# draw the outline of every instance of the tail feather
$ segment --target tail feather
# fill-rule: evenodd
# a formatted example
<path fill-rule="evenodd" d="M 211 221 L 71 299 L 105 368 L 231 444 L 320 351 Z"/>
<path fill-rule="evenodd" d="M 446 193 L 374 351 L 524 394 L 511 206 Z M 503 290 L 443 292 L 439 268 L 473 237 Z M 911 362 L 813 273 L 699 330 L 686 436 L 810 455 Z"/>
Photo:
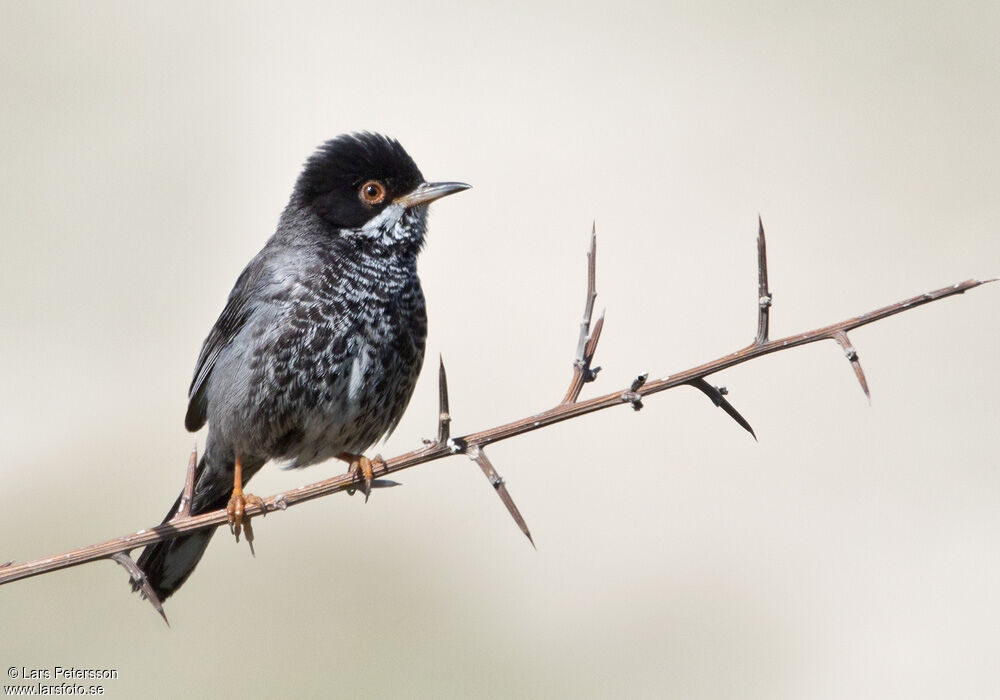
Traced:
<path fill-rule="evenodd" d="M 196 567 L 214 534 L 214 530 L 204 530 L 148 546 L 136 563 L 144 573 L 147 581 L 161 602 L 171 596 L 186 580 Z M 133 582 L 133 590 L 138 590 L 140 586 Z"/>
<path fill-rule="evenodd" d="M 161 601 L 166 600 L 186 581 L 199 562 L 214 534 L 215 529 L 206 529 L 148 545 L 137 561 L 137 565 L 144 572 L 147 581 Z M 214 464 L 212 469 L 207 469 L 204 454 L 197 467 L 195 487 L 191 507 L 191 514 L 195 515 L 226 507 L 232 490 L 232 465 L 218 470 Z M 179 510 L 181 497 L 179 496 L 163 521 L 164 525 L 173 518 Z M 244 469 L 244 482 L 248 481 L 257 469 Z M 141 587 L 133 582 L 133 591 Z M 224 476 L 228 470 L 229 480 Z"/>

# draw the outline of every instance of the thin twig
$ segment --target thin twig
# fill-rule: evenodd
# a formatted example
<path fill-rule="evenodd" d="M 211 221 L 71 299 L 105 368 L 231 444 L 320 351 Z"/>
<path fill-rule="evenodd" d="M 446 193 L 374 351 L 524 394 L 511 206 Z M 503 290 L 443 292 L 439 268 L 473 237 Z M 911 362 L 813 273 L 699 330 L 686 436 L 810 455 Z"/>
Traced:
<path fill-rule="evenodd" d="M 596 222 L 592 228 L 590 247 L 587 255 L 588 263 L 587 292 L 584 313 L 581 322 L 572 378 L 562 403 L 572 403 L 577 401 L 584 384 L 594 380 L 601 368 L 591 366 L 603 326 L 605 314 L 603 310 L 591 332 L 591 324 L 595 301 L 597 296 L 596 287 Z"/>
<path fill-rule="evenodd" d="M 581 361 L 584 357 L 584 348 L 591 321 L 595 301 L 597 296 L 596 287 L 596 222 L 593 222 L 590 246 L 587 256 L 588 261 L 587 296 L 584 314 L 581 324 L 576 357 Z"/>
<path fill-rule="evenodd" d="M 548 410 L 502 425 L 448 440 L 446 444 L 437 444 L 412 451 L 377 464 L 373 475 L 380 477 L 475 448 L 481 449 L 488 445 L 597 411 L 625 404 L 635 406 L 642 398 L 683 385 L 689 385 L 712 374 L 766 355 L 823 340 L 836 340 L 838 335 L 928 303 L 965 292 L 993 280 L 970 280 L 918 295 L 846 320 L 780 339 L 752 344 L 740 350 L 678 373 L 651 381 L 637 379 L 630 387 L 587 400 L 560 404 Z M 54 556 L 0 567 L 0 584 L 111 557 L 116 554 L 199 530 L 217 527 L 228 522 L 227 510 L 220 509 L 175 522 L 171 522 Z M 281 493 L 264 500 L 263 507 L 249 504 L 244 517 L 253 517 L 352 488 L 355 484 L 353 474 L 348 473 Z"/>

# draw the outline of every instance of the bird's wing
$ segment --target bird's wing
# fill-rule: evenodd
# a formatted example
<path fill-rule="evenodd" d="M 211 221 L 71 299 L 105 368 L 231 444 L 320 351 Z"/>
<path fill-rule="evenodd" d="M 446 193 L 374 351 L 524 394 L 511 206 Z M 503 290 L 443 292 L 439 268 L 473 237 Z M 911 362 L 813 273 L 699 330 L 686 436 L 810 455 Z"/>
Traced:
<path fill-rule="evenodd" d="M 240 332 L 254 311 L 254 301 L 264 272 L 263 255 L 258 255 L 242 272 L 230 294 L 225 307 L 203 344 L 196 366 L 194 376 L 189 389 L 189 403 L 185 419 L 185 428 L 193 432 L 199 430 L 207 421 L 207 381 L 220 353 Z"/>

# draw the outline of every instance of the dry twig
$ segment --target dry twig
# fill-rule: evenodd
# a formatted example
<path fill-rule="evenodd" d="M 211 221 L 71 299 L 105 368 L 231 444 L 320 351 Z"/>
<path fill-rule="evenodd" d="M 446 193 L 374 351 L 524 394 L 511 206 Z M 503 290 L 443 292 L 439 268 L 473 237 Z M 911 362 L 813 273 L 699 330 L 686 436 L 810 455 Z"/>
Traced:
<path fill-rule="evenodd" d="M 574 364 L 574 369 L 570 385 L 561 403 L 572 403 L 577 400 L 584 384 L 594 381 L 601 367 L 590 367 L 604 325 L 604 310 L 591 331 L 591 323 L 595 300 L 597 296 L 596 287 L 596 222 L 592 227 L 590 246 L 587 256 L 588 260 L 588 279 L 587 294 Z"/>
<path fill-rule="evenodd" d="M 769 340 L 769 316 L 772 298 L 768 283 L 764 229 L 760 223 L 758 237 L 758 330 L 753 342 L 742 349 L 684 371 L 650 381 L 645 374 L 636 378 L 628 388 L 582 401 L 578 398 L 584 384 L 593 381 L 599 368 L 591 367 L 603 324 L 604 314 L 591 326 L 596 289 L 596 231 L 592 232 L 588 263 L 588 291 L 570 386 L 562 402 L 550 409 L 513 422 L 451 439 L 446 377 L 442 361 L 439 373 L 440 408 L 437 439 L 424 447 L 376 464 L 374 476 L 381 477 L 455 454 L 465 454 L 481 467 L 523 533 L 531 540 L 527 526 L 507 492 L 502 480 L 484 453 L 485 446 L 596 411 L 625 404 L 639 410 L 645 397 L 683 385 L 697 387 L 753 436 L 751 425 L 725 400 L 726 388 L 713 386 L 706 381 L 707 376 L 764 355 L 823 340 L 833 340 L 843 348 L 865 393 L 869 395 L 867 382 L 846 332 L 922 305 L 959 294 L 993 280 L 969 280 L 906 299 L 847 320 L 776 340 Z M 140 590 L 145 578 L 127 553 L 134 549 L 201 529 L 218 527 L 228 522 L 226 509 L 190 516 L 190 498 L 197 455 L 193 452 L 186 477 L 181 512 L 168 523 L 54 556 L 27 562 L 0 564 L 0 584 L 6 583 L 102 559 L 112 559 L 127 569 Z M 249 505 L 245 516 L 253 517 L 342 491 L 349 491 L 357 487 L 356 477 L 348 473 L 281 493 L 264 500 L 264 507 Z M 145 593 L 162 616 L 162 608 L 146 585 Z M 377 485 L 395 485 L 384 480 Z"/>

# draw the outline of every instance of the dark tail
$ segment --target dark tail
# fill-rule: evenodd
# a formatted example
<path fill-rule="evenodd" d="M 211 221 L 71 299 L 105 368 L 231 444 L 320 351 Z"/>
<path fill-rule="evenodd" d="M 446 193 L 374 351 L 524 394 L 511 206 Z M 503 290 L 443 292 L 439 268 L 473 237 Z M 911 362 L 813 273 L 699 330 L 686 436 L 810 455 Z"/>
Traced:
<path fill-rule="evenodd" d="M 149 584 L 162 602 L 172 595 L 188 578 L 199 562 L 216 530 L 206 529 L 147 546 L 137 561 L 137 565 L 144 573 Z M 227 505 L 233 488 L 233 463 L 207 469 L 204 454 L 197 466 L 195 486 L 192 501 L 191 514 L 195 515 L 223 508 Z M 175 516 L 179 509 L 181 499 L 180 494 L 163 521 L 167 523 Z M 244 468 L 244 484 L 260 467 L 247 469 L 247 464 Z M 133 582 L 133 591 L 141 587 Z"/>

